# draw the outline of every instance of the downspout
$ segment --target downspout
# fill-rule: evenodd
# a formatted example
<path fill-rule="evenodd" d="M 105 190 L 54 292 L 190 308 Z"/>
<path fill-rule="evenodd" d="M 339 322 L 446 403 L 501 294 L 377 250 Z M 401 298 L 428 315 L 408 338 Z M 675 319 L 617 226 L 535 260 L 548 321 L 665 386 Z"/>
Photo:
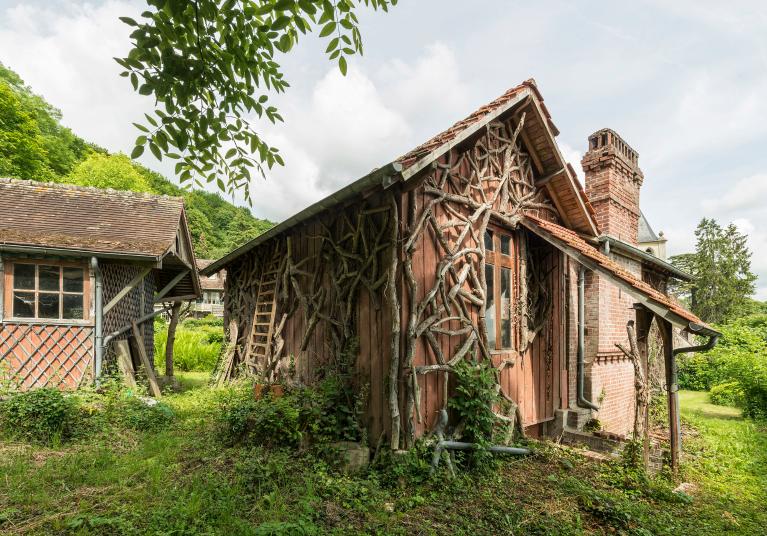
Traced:
<path fill-rule="evenodd" d="M 95 370 L 94 379 L 97 386 L 99 385 L 102 368 L 105 347 L 103 337 L 103 290 L 102 275 L 99 266 L 97 257 L 91 257 L 91 266 L 94 276 L 95 290 L 94 294 L 95 338 Z"/>
<path fill-rule="evenodd" d="M 677 409 L 676 414 L 676 428 L 681 435 L 681 427 L 679 406 L 678 385 L 678 375 L 676 359 L 677 355 L 683 353 L 692 353 L 705 352 L 714 348 L 717 343 L 720 336 L 717 332 L 709 335 L 708 341 L 704 344 L 700 345 L 676 348 L 672 348 L 672 383 L 667 388 L 672 391 Z M 689 329 L 694 332 L 696 326 L 691 324 Z M 673 330 L 669 330 L 669 336 L 673 338 Z M 681 447 L 681 437 L 676 442 Z"/>
<path fill-rule="evenodd" d="M 597 405 L 586 399 L 584 394 L 585 388 L 585 270 L 584 266 L 579 264 L 578 275 L 578 329 L 577 352 L 577 406 L 596 410 L 600 409 Z"/>

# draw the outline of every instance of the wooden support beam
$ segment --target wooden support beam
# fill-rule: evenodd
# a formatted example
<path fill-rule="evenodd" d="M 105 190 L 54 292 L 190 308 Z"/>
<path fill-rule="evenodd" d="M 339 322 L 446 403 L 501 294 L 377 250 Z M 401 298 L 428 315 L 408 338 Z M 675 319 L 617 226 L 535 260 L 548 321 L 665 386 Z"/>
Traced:
<path fill-rule="evenodd" d="M 122 289 L 103 307 L 103 315 L 107 314 L 118 303 L 133 290 L 135 289 L 137 285 L 143 281 L 147 274 L 151 271 L 152 267 L 147 267 L 143 269 Z"/>
<path fill-rule="evenodd" d="M 665 367 L 669 425 L 669 432 L 671 455 L 671 466 L 674 473 L 678 472 L 681 455 L 681 435 L 679 409 L 678 394 L 678 386 L 676 382 L 676 378 L 675 367 L 676 369 L 675 357 L 673 353 L 673 336 L 672 325 L 669 321 L 656 317 L 663 339 L 663 348 Z"/>
<path fill-rule="evenodd" d="M 147 355 L 143 339 L 139 325 L 137 322 L 132 322 L 132 331 L 135 342 L 136 350 L 138 352 L 140 360 L 146 372 L 147 377 L 149 381 L 150 393 L 156 398 L 160 398 L 162 395 L 156 375 Z"/>
<path fill-rule="evenodd" d="M 155 295 L 155 302 L 161 301 L 164 296 L 179 282 L 191 271 L 188 270 L 184 270 L 176 276 Z"/>
<path fill-rule="evenodd" d="M 644 372 L 646 381 L 646 388 L 650 389 L 649 349 L 649 335 L 653 318 L 653 314 L 646 308 L 638 304 L 635 306 L 636 312 L 636 339 L 641 363 L 641 367 Z M 645 468 L 649 467 L 650 442 L 649 437 L 649 403 L 644 411 L 643 420 L 643 463 Z"/>

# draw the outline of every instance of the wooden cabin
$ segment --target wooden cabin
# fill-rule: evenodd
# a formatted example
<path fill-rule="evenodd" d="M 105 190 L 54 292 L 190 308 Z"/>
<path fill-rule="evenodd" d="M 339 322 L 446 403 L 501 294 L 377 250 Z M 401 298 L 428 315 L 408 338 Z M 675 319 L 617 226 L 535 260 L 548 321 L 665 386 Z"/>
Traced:
<path fill-rule="evenodd" d="M 469 356 L 490 361 L 497 368 L 502 396 L 517 407 L 527 433 L 546 434 L 567 423 L 571 411 L 595 412 L 583 387 L 590 363 L 579 366 L 588 334 L 582 290 L 608 283 L 618 289 L 622 300 L 629 296 L 630 318 L 657 317 L 663 324 L 710 335 L 713 331 L 662 293 L 598 248 L 601 234 L 593 207 L 555 143 L 556 130 L 534 81 L 526 81 L 415 149 L 295 215 L 204 269 L 203 275 L 226 269 L 225 322 L 234 352 L 226 370 L 246 370 L 268 377 L 293 357 L 299 382 L 312 383 L 325 363 L 344 350 L 351 338 L 359 343 L 355 366 L 359 384 L 369 386 L 367 418 L 369 437 L 376 439 L 384 432 L 394 448 L 411 446 L 416 438 L 434 426 L 440 410 L 446 406 L 452 390 L 451 369 Z M 622 308 L 611 318 L 626 329 Z M 640 341 L 647 326 L 639 322 Z M 609 155 L 623 150 L 609 145 Z"/>
<path fill-rule="evenodd" d="M 10 179 L 0 179 L 0 355 L 0 377 L 21 389 L 49 386 L 73 389 L 97 377 L 112 364 L 114 342 L 133 336 L 132 324 L 137 323 L 146 355 L 151 362 L 154 351 L 153 318 L 155 303 L 195 299 L 201 294 L 182 198 Z"/>

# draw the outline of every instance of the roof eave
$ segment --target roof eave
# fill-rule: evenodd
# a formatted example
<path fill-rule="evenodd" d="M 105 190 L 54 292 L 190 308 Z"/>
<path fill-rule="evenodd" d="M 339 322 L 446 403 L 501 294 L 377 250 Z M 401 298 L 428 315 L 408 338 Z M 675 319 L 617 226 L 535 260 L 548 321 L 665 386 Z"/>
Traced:
<path fill-rule="evenodd" d="M 387 188 L 402 178 L 402 165 L 397 162 L 392 162 L 375 170 L 290 217 L 243 245 L 237 248 L 199 271 L 200 275 L 209 276 L 219 271 L 232 261 L 263 243 L 331 207 L 371 188 L 377 186 Z"/>
<path fill-rule="evenodd" d="M 0 252 L 5 252 L 46 256 L 81 257 L 96 257 L 102 259 L 114 259 L 138 262 L 153 262 L 158 268 L 161 264 L 161 260 L 163 256 L 148 254 L 130 253 L 108 252 L 78 248 L 58 248 L 43 246 L 16 244 L 6 244 L 0 244 Z"/>
<path fill-rule="evenodd" d="M 602 235 L 597 238 L 599 243 L 609 242 L 611 248 L 615 248 L 635 257 L 639 260 L 650 263 L 663 270 L 668 272 L 677 279 L 688 282 L 693 280 L 693 276 L 685 272 L 674 266 L 674 265 L 621 240 L 609 235 Z"/>

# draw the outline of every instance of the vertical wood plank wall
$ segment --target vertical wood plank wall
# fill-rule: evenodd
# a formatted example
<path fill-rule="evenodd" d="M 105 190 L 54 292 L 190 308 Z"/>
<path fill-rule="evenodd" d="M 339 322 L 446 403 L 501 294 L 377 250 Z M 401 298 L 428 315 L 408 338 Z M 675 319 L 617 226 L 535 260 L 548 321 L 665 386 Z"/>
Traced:
<path fill-rule="evenodd" d="M 388 370 L 390 359 L 390 317 L 385 301 L 381 295 L 378 309 L 364 287 L 360 290 L 356 308 L 356 328 L 359 339 L 359 349 L 356 365 L 358 387 L 367 385 L 368 393 L 367 427 L 370 441 L 374 446 L 381 433 L 390 431 L 388 404 Z M 329 341 L 330 337 L 326 321 L 320 320 L 312 333 L 306 350 L 301 350 L 301 345 L 307 325 L 303 311 L 300 306 L 287 320 L 283 331 L 285 356 L 293 356 L 299 381 L 305 384 L 311 384 L 319 378 L 318 368 L 332 359 Z M 332 216 L 325 216 L 322 221 L 313 220 L 290 231 L 293 262 L 298 263 L 307 258 L 312 259 L 301 268 L 313 274 L 318 268 L 319 259 L 315 258 L 321 247 L 322 222 L 330 228 L 335 224 Z M 268 248 L 257 248 L 251 255 L 259 255 Z M 331 292 L 327 275 L 323 285 Z M 244 326 L 250 320 L 240 318 L 239 323 Z M 278 306 L 277 319 L 283 313 Z M 245 315 L 251 315 L 253 311 L 247 311 Z"/>

